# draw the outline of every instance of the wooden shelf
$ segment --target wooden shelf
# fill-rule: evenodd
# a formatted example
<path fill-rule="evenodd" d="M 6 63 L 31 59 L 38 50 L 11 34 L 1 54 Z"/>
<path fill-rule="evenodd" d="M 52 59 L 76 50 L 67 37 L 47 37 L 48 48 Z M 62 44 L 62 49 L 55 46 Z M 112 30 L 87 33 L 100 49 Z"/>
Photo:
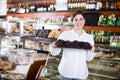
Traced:
<path fill-rule="evenodd" d="M 7 3 L 10 4 L 15 4 L 19 3 L 32 2 L 43 2 L 43 0 L 12 0 L 7 0 Z M 52 1 L 50 0 L 44 0 L 45 1 Z M 51 0 L 53 1 L 55 0 Z"/>
<path fill-rule="evenodd" d="M 101 30 L 113 32 L 120 32 L 120 27 L 116 27 L 110 26 L 112 27 L 102 26 L 85 26 L 84 29 L 87 30 Z"/>
<path fill-rule="evenodd" d="M 47 18 L 51 17 L 55 17 L 60 16 L 70 17 L 73 13 L 72 11 L 52 11 L 48 12 L 37 12 L 33 13 L 35 12 L 31 13 L 25 13 L 19 14 L 21 13 L 13 14 L 9 14 L 6 16 L 11 16 L 21 18 L 46 18 L 47 16 Z M 84 29 L 87 30 L 101 30 L 113 32 L 120 32 L 120 26 L 116 27 L 118 26 L 85 26 Z M 111 11 L 113 10 L 107 11 L 109 10 L 105 11 L 100 11 L 98 12 L 106 15 L 108 15 L 114 13 L 115 13 L 117 17 L 120 17 L 120 11 L 116 10 Z M 94 11 L 89 11 L 92 12 Z M 60 25 L 63 26 L 65 25 Z"/>
<path fill-rule="evenodd" d="M 67 16 L 71 16 L 72 15 L 74 11 L 49 11 L 45 12 L 39 12 L 25 13 L 8 13 L 7 16 L 21 17 L 28 18 L 26 17 L 32 18 L 45 17 L 46 15 L 49 16 L 60 16 L 60 15 L 64 16 L 62 15 Z M 116 16 L 116 17 L 120 17 L 120 9 L 116 9 L 112 10 L 97 10 L 91 11 L 87 10 L 83 10 L 84 13 L 98 13 L 103 14 L 107 16 L 114 13 Z"/>
<path fill-rule="evenodd" d="M 58 12 L 54 11 L 53 12 L 51 11 L 49 12 L 39 12 L 27 13 L 23 13 L 19 14 L 21 13 L 13 14 L 9 14 L 6 16 L 11 16 L 21 18 L 41 18 L 50 17 L 63 16 L 69 17 L 70 16 L 74 13 L 72 12 L 66 12 L 62 11 L 64 12 L 60 11 L 56 11 Z"/>
<path fill-rule="evenodd" d="M 46 43 L 51 43 L 57 39 L 50 38 L 46 38 L 38 37 L 30 37 L 24 36 L 23 38 L 27 40 L 32 40 L 33 41 Z"/>

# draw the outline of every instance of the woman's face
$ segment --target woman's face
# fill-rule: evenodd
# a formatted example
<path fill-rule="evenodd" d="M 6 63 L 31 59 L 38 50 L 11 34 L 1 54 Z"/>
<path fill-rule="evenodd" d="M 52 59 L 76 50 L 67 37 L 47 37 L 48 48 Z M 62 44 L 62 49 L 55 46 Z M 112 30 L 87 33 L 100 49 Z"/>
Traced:
<path fill-rule="evenodd" d="M 73 20 L 74 28 L 79 28 L 79 29 L 83 28 L 84 24 L 85 24 L 85 20 L 83 16 L 81 14 L 77 14 L 74 18 Z"/>

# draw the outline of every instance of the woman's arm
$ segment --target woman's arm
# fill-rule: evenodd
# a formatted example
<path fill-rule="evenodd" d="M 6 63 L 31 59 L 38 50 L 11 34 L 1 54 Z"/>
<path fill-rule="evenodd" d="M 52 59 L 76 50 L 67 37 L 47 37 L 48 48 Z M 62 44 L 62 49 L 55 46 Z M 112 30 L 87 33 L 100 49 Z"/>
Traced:
<path fill-rule="evenodd" d="M 93 34 L 90 38 L 89 36 L 89 43 L 90 43 L 92 47 L 90 51 L 89 49 L 87 52 L 86 58 L 87 56 L 86 60 L 87 58 L 87 61 L 92 61 L 94 59 L 95 55 L 94 50 L 95 52 L 95 45 L 93 37 Z"/>
<path fill-rule="evenodd" d="M 87 59 L 86 57 L 87 61 L 92 61 L 94 59 L 95 55 L 94 50 L 95 52 L 95 46 L 92 46 L 92 49 L 87 51 Z"/>

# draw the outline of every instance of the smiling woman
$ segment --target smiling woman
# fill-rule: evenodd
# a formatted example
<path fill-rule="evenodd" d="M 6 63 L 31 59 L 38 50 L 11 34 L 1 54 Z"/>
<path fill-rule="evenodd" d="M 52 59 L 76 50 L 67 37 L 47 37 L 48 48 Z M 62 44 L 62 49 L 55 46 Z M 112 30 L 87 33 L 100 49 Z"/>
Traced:
<path fill-rule="evenodd" d="M 58 70 L 61 76 L 61 80 L 85 80 L 88 76 L 88 72 L 89 74 L 88 69 L 86 63 L 86 61 L 90 61 L 93 60 L 94 56 L 95 56 L 94 51 L 95 50 L 93 36 L 85 32 L 85 30 L 83 28 L 85 24 L 85 20 L 86 21 L 84 13 L 80 12 L 82 11 L 77 11 L 77 13 L 76 11 L 74 15 L 73 13 L 73 17 L 72 19 L 74 26 L 73 24 L 73 29 L 71 30 L 64 31 L 59 35 L 58 40 L 64 40 L 65 42 L 68 41 L 75 42 L 76 44 L 76 41 L 81 41 L 86 42 L 90 44 L 90 46 L 92 46 L 90 50 L 82 49 L 68 48 L 64 47 L 60 48 L 62 47 L 57 47 L 56 42 L 53 42 L 50 46 L 50 51 L 53 56 L 60 55 L 58 54 L 62 51 L 61 50 L 63 51 L 63 55 L 62 56 L 61 61 L 58 67 Z M 66 44 L 62 43 L 60 43 L 64 45 Z"/>

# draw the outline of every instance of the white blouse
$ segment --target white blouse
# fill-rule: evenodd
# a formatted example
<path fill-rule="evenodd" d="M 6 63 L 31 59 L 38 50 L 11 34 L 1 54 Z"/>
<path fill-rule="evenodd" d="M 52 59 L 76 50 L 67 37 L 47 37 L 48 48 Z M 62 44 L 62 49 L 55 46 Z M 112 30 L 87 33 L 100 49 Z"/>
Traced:
<path fill-rule="evenodd" d="M 86 79 L 88 76 L 88 70 L 87 66 L 86 61 L 92 61 L 95 55 L 94 52 L 93 52 L 89 50 L 79 49 L 63 48 L 63 54 L 59 65 L 58 68 L 60 74 L 65 77 L 71 78 Z M 73 29 L 71 30 L 62 32 L 59 37 L 58 39 L 73 41 L 75 40 L 80 41 L 88 42 L 92 45 L 94 45 L 94 43 L 93 36 L 89 34 L 88 34 L 84 31 L 82 35 L 80 37 Z M 50 47 L 50 49 L 51 55 L 55 56 L 58 55 L 59 55 L 59 54 L 62 49 L 60 48 L 54 48 Z"/>

